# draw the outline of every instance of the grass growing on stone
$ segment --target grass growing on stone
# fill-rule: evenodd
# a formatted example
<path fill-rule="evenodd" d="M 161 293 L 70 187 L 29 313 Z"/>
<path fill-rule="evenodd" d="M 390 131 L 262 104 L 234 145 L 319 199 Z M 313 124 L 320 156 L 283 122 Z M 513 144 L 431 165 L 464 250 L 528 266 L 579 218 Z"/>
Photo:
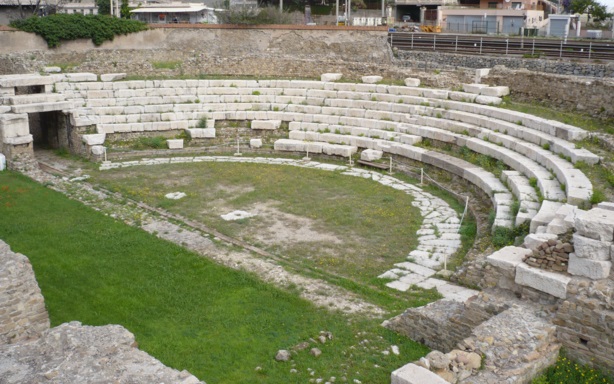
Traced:
<path fill-rule="evenodd" d="M 121 324 L 135 334 L 140 347 L 173 368 L 186 369 L 209 383 L 269 383 L 308 382 L 310 378 L 359 380 L 364 383 L 388 383 L 391 371 L 427 352 L 426 348 L 380 327 L 381 319 L 350 318 L 315 308 L 294 293 L 277 289 L 260 282 L 250 274 L 221 267 L 178 246 L 116 221 L 14 173 L 4 171 L 0 176 L 0 237 L 16 251 L 29 256 L 33 266 L 54 326 L 67 321 L 77 320 L 90 325 Z M 318 346 L 324 354 L 316 359 L 305 350 L 294 355 L 292 363 L 277 363 L 272 359 L 278 349 L 288 348 L 317 335 L 321 331 L 332 331 L 335 340 Z M 402 355 L 382 354 L 392 345 L 399 345 Z"/>
<path fill-rule="evenodd" d="M 328 271 L 366 284 L 398 262 L 405 261 L 407 254 L 417 246 L 416 232 L 421 221 L 419 211 L 411 205 L 412 200 L 409 195 L 374 182 L 333 172 L 284 166 L 228 163 L 197 163 L 138 167 L 93 173 L 94 181 L 126 196 L 155 206 L 159 206 L 193 220 L 199 221 L 225 234 L 242 240 L 317 271 Z M 225 221 L 219 216 L 239 209 L 258 215 L 237 221 Z M 187 198 L 179 200 L 167 200 L 164 195 L 177 190 L 188 194 Z"/>

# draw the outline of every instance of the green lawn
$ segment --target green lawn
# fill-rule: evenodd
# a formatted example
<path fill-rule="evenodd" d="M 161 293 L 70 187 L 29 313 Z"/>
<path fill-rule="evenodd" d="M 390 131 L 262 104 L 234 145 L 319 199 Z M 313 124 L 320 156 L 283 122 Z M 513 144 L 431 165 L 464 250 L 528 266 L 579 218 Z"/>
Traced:
<path fill-rule="evenodd" d="M 427 352 L 427 348 L 379 327 L 380 319 L 351 318 L 316 308 L 293 293 L 274 288 L 261 282 L 249 274 L 224 268 L 168 242 L 112 219 L 14 173 L 3 171 L 0 175 L 0 238 L 8 243 L 14 251 L 27 255 L 32 263 L 54 326 L 67 321 L 77 320 L 89 325 L 121 324 L 135 334 L 141 348 L 176 369 L 186 369 L 208 383 L 272 383 L 307 382 L 309 378 L 345 377 L 350 381 L 358 379 L 365 383 L 388 383 L 391 371 Z M 290 347 L 317 335 L 321 331 L 332 331 L 335 337 L 332 342 L 318 346 L 324 353 L 316 359 L 303 350 L 294 357 L 296 373 L 290 373 L 291 363 L 276 363 L 272 358 L 278 349 Z M 400 346 L 401 356 L 380 353 L 393 344 Z M 315 373 L 312 377 L 306 368 L 314 369 Z"/>

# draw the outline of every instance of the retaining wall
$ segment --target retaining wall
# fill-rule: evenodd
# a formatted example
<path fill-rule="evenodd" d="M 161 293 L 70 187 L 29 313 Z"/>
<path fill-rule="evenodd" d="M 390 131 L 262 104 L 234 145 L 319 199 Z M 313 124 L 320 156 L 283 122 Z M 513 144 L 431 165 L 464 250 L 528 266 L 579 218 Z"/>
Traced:
<path fill-rule="evenodd" d="M 508 56 L 486 56 L 468 55 L 422 51 L 397 51 L 396 56 L 402 61 L 411 63 L 412 66 L 421 67 L 426 67 L 434 69 L 447 69 L 459 67 L 468 68 L 491 68 L 498 65 L 502 65 L 512 69 L 525 69 L 531 71 L 563 75 L 608 78 L 614 77 L 614 63 L 608 62 L 559 60 L 551 59 L 539 59 Z"/>

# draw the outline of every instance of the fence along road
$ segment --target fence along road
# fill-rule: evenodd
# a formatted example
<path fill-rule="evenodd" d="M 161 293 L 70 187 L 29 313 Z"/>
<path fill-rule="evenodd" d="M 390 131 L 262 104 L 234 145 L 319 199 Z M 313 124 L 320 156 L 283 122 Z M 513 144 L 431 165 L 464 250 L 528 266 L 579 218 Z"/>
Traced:
<path fill-rule="evenodd" d="M 498 37 L 408 32 L 389 32 L 388 39 L 392 47 L 401 50 L 412 50 L 446 52 L 479 55 L 510 55 L 536 58 L 538 57 L 565 58 L 614 61 L 614 41 L 585 41 L 566 39 L 546 39 L 518 37 Z"/>

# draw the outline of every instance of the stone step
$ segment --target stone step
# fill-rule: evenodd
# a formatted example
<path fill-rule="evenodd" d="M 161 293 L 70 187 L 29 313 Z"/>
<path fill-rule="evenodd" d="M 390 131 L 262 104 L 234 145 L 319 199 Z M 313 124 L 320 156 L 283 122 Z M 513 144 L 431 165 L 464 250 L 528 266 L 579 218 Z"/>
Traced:
<path fill-rule="evenodd" d="M 20 74 L 18 75 L 4 75 L 0 76 L 0 88 L 12 88 L 16 87 L 37 86 L 42 86 L 54 84 L 58 80 L 53 76 L 44 76 L 33 74 Z"/>
<path fill-rule="evenodd" d="M 21 105 L 17 105 L 11 106 L 11 111 L 16 114 L 27 113 L 36 113 L 54 111 L 65 111 L 69 110 L 73 108 L 73 103 L 70 101 L 63 101 L 59 102 L 50 102 L 30 104 Z"/>
<path fill-rule="evenodd" d="M 35 104 L 44 103 L 50 103 L 58 102 L 66 100 L 65 96 L 57 93 L 37 93 L 39 94 L 16 95 L 14 96 L 4 97 L 5 104 L 12 105 L 10 106 L 17 105 Z"/>

